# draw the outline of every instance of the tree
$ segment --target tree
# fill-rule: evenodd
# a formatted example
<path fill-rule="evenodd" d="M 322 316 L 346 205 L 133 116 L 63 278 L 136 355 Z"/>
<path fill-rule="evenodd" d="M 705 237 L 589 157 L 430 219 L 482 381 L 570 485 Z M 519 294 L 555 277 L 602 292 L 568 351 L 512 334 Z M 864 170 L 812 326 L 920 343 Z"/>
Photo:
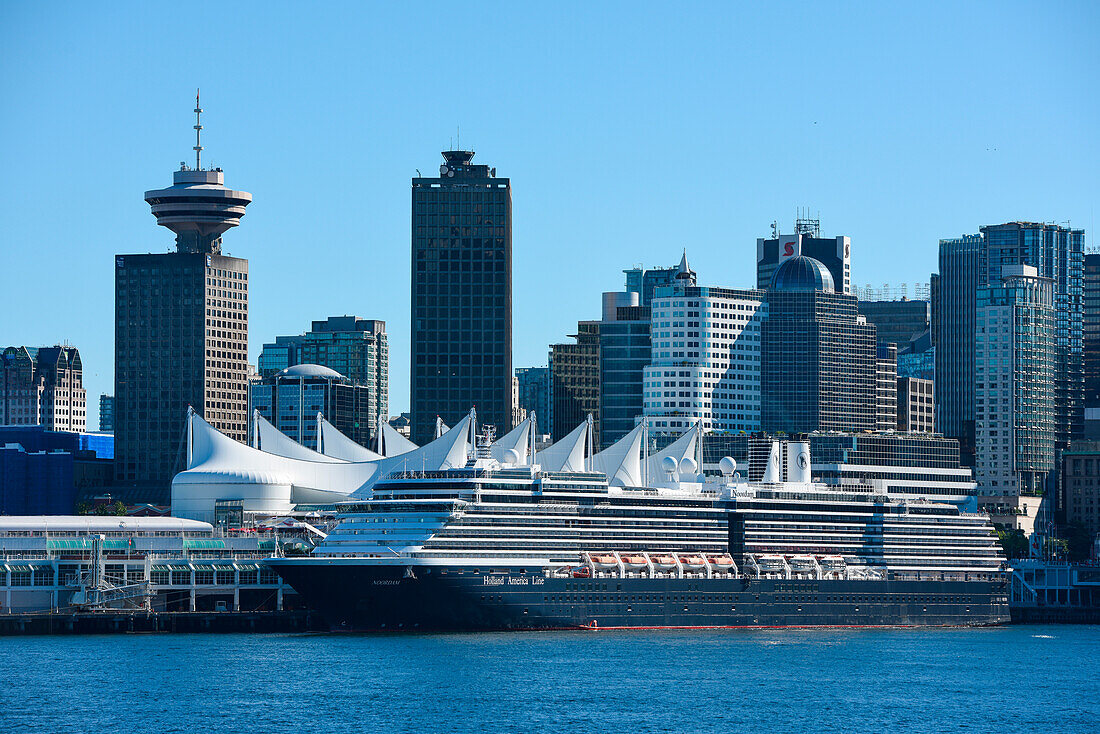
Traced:
<path fill-rule="evenodd" d="M 1005 554 L 1008 559 L 1019 558 L 1026 558 L 1029 554 L 1029 545 L 1027 539 L 1021 530 L 1001 529 L 997 529 L 997 535 Z"/>

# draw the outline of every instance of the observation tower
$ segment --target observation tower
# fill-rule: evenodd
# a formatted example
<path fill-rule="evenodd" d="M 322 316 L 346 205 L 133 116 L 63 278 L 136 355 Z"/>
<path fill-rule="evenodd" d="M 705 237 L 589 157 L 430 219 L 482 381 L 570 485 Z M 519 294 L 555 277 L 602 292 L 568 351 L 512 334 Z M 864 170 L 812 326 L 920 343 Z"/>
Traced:
<path fill-rule="evenodd" d="M 203 169 L 201 162 L 201 110 L 198 91 L 196 97 L 196 124 L 195 167 L 191 168 L 182 162 L 179 170 L 173 173 L 173 185 L 169 188 L 146 191 L 144 197 L 159 225 L 166 227 L 176 233 L 176 244 L 179 252 L 191 252 L 221 254 L 221 233 L 238 224 L 252 198 L 250 193 L 227 188 L 224 184 L 224 175 L 221 168 Z"/>

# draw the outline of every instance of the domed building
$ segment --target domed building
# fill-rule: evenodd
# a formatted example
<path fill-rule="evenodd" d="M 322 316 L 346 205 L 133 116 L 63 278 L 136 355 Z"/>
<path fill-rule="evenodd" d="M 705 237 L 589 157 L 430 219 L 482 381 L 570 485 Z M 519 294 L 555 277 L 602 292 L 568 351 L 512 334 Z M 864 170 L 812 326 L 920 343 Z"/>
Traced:
<path fill-rule="evenodd" d="M 304 446 L 313 447 L 317 446 L 318 430 L 317 413 L 323 413 L 324 417 L 342 433 L 360 445 L 370 448 L 379 416 L 373 415 L 371 394 L 368 387 L 354 382 L 335 370 L 319 364 L 298 364 L 286 368 L 250 386 L 250 422 L 255 411 L 282 432 Z"/>
<path fill-rule="evenodd" d="M 761 428 L 766 432 L 861 431 L 896 425 L 896 366 L 878 358 L 875 327 L 858 314 L 856 297 L 837 292 L 831 272 L 820 260 L 800 254 L 783 261 L 775 271 L 767 295 L 767 314 L 761 328 Z M 893 386 L 893 404 L 889 390 L 880 390 L 879 385 Z"/>
<path fill-rule="evenodd" d="M 812 291 L 835 292 L 834 280 L 828 268 L 821 262 L 811 257 L 799 255 L 786 260 L 776 269 L 771 285 L 772 290 L 795 291 L 805 292 Z"/>

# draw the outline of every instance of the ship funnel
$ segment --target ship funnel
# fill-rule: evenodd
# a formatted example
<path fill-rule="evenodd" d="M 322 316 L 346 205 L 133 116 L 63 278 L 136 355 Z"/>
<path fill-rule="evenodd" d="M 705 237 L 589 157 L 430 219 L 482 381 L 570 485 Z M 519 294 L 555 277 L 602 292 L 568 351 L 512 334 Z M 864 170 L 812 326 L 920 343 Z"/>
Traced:
<path fill-rule="evenodd" d="M 778 483 L 782 481 L 781 472 L 780 443 L 777 441 L 772 441 L 767 464 L 762 480 L 765 483 Z"/>
<path fill-rule="evenodd" d="M 810 455 L 809 443 L 804 441 L 792 442 L 787 443 L 787 481 L 797 483 L 811 483 Z"/>

